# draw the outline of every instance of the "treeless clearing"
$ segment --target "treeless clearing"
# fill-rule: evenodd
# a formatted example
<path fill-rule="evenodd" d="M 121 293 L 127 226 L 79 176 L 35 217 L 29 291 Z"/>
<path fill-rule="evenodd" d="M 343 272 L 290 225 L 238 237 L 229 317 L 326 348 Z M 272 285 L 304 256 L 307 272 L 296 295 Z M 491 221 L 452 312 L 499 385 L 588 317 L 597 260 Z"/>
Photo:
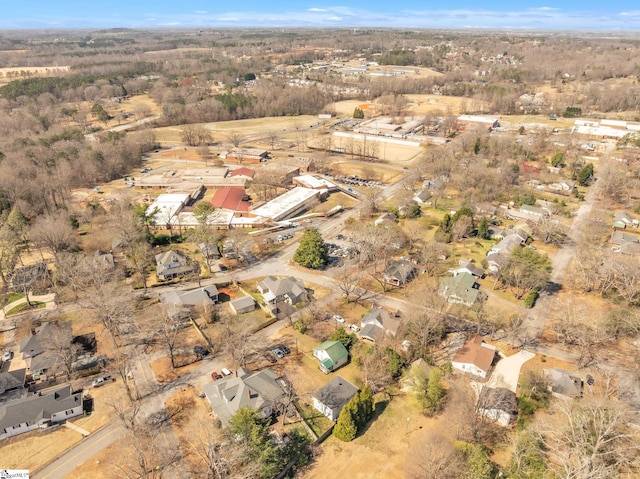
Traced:
<path fill-rule="evenodd" d="M 75 469 L 67 476 L 71 479 L 76 478 L 109 479 L 113 478 L 116 470 L 114 465 L 121 459 L 122 453 L 122 442 L 115 442 L 92 457 L 87 459 L 86 461 Z"/>
<path fill-rule="evenodd" d="M 217 143 L 227 143 L 226 137 L 231 133 L 239 133 L 248 139 L 245 143 L 249 144 L 254 141 L 252 137 L 261 135 L 265 135 L 270 131 L 276 131 L 280 134 L 295 134 L 297 128 L 308 128 L 308 126 L 318 121 L 316 116 L 310 115 L 304 115 L 292 117 L 272 117 L 197 124 L 194 126 L 203 126 L 209 131 L 213 137 L 213 141 Z M 152 129 L 155 135 L 157 140 L 162 143 L 175 145 L 182 144 L 182 129 L 184 125 L 179 126 L 163 127 Z"/>
<path fill-rule="evenodd" d="M 42 467 L 48 462 L 59 455 L 82 439 L 82 434 L 62 426 L 53 430 L 35 431 L 4 440 L 2 443 L 2 468 L 13 469 L 28 469 L 32 471 Z"/>
<path fill-rule="evenodd" d="M 441 95 L 423 94 L 409 94 L 403 96 L 409 101 L 408 109 L 412 115 L 424 115 L 439 110 L 445 115 L 450 114 L 457 115 L 461 114 L 464 109 L 469 108 L 472 110 L 482 110 L 488 107 L 487 103 L 477 100 L 473 100 L 463 97 L 457 97 Z"/>
<path fill-rule="evenodd" d="M 195 369 L 197 365 L 197 361 L 178 368 L 171 368 L 170 357 L 162 357 L 150 362 L 149 365 L 155 376 L 156 380 L 160 383 L 170 383 L 175 381 L 183 375 Z M 194 357 L 193 355 L 182 355 L 176 354 L 175 361 L 177 365 L 193 361 Z"/>
<path fill-rule="evenodd" d="M 27 78 L 35 76 L 53 76 L 60 75 L 61 73 L 69 71 L 70 66 L 44 66 L 38 67 L 22 66 L 20 67 L 6 67 L 0 68 L 0 83 L 8 83 L 14 80 Z M 0 53 L 7 53 L 6 51 Z"/>
<path fill-rule="evenodd" d="M 385 183 L 390 183 L 396 180 L 401 174 L 399 171 L 386 167 L 383 165 L 375 163 L 354 162 L 347 160 L 337 160 L 331 165 L 335 175 L 356 175 L 361 178 L 370 177 L 371 179 Z"/>
<path fill-rule="evenodd" d="M 318 455 L 310 470 L 300 476 L 306 479 L 333 477 L 347 477 L 355 479 L 376 478 L 397 479 L 406 478 L 408 473 L 417 471 L 414 448 L 420 444 L 424 444 L 429 432 L 436 428 L 446 428 L 451 427 L 444 416 L 435 419 L 424 417 L 419 411 L 417 405 L 410 395 L 394 395 L 386 405 L 379 402 L 376 404 L 377 416 L 363 435 L 348 443 L 342 442 L 332 436 L 320 446 Z"/>

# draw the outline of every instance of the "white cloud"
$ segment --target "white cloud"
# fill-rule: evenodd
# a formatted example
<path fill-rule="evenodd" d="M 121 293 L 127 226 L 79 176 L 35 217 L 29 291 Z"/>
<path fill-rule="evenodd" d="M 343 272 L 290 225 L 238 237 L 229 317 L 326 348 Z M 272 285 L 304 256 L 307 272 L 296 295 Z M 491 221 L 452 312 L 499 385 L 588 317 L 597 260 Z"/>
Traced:
<path fill-rule="evenodd" d="M 309 12 L 327 12 L 327 9 L 321 8 L 317 8 L 313 7 L 306 10 Z"/>

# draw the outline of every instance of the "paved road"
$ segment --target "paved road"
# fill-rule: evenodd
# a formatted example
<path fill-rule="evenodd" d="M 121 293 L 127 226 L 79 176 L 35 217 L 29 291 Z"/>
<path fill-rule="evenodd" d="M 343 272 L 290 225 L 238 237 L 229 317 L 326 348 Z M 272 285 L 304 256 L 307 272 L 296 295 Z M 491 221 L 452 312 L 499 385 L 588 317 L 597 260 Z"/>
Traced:
<path fill-rule="evenodd" d="M 553 268 L 550 281 L 555 289 L 561 289 L 563 280 L 570 264 L 576 253 L 577 247 L 580 243 L 580 237 L 586 225 L 594 205 L 599 197 L 600 184 L 596 181 L 591 187 L 575 215 L 566 240 L 552 261 Z M 551 314 L 558 306 L 558 295 L 553 291 L 549 293 L 543 293 L 528 316 L 525 325 L 527 338 L 532 339 L 540 336 L 551 318 Z M 607 160 L 602 159 L 601 163 Z"/>

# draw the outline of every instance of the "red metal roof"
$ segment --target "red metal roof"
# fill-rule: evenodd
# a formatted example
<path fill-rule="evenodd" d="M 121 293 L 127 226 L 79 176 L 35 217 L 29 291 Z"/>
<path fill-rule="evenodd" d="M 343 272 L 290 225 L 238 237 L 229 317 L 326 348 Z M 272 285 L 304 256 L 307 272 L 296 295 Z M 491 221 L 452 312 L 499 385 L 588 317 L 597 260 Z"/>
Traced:
<path fill-rule="evenodd" d="M 251 169 L 245 167 L 241 167 L 232 171 L 229 176 L 232 177 L 243 175 L 251 178 L 255 175 L 255 171 Z"/>
<path fill-rule="evenodd" d="M 242 200 L 246 197 L 246 193 L 244 189 L 239 187 L 224 187 L 218 189 L 215 193 L 211 201 L 212 205 L 217 208 L 222 208 L 234 211 L 243 212 L 248 212 L 252 203 Z"/>

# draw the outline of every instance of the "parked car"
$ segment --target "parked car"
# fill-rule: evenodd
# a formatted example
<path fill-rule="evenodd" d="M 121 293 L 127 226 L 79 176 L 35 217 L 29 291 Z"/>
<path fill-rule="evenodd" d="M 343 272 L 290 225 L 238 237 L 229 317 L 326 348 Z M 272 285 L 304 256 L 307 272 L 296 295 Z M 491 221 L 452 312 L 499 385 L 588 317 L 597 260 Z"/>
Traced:
<path fill-rule="evenodd" d="M 97 378 L 92 381 L 92 387 L 96 388 L 102 386 L 108 382 L 110 382 L 110 377 L 108 376 L 103 376 Z"/>
<path fill-rule="evenodd" d="M 285 354 L 279 348 L 275 348 L 271 350 L 273 351 L 272 352 L 280 359 L 284 358 Z"/>
<path fill-rule="evenodd" d="M 228 376 L 232 375 L 231 371 L 226 368 L 222 368 L 221 371 L 224 376 Z"/>
<path fill-rule="evenodd" d="M 360 329 L 357 325 L 353 324 L 350 324 L 348 328 L 355 332 L 359 332 L 360 330 Z"/>
<path fill-rule="evenodd" d="M 344 323 L 345 321 L 343 317 L 337 314 L 332 317 L 339 323 Z"/>
<path fill-rule="evenodd" d="M 224 377 L 219 373 L 217 371 L 213 371 L 211 374 L 212 380 L 215 381 L 222 378 Z"/>
<path fill-rule="evenodd" d="M 279 344 L 278 346 L 277 344 L 277 348 L 281 350 L 285 355 L 287 355 L 291 353 L 291 351 L 287 346 L 283 344 Z"/>
<path fill-rule="evenodd" d="M 194 346 L 193 350 L 195 355 L 202 357 L 209 355 L 209 351 L 205 348 L 203 346 L 197 345 L 195 346 Z"/>
<path fill-rule="evenodd" d="M 5 362 L 9 361 L 11 360 L 13 356 L 13 352 L 9 351 L 5 351 L 3 354 L 2 360 Z"/>

